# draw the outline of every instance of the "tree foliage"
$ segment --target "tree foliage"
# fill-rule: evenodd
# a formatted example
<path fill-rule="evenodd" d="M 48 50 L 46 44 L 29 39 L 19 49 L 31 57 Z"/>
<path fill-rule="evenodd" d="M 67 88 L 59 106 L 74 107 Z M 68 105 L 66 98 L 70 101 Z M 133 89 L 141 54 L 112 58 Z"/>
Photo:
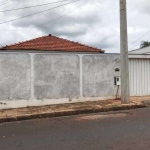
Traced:
<path fill-rule="evenodd" d="M 150 46 L 150 42 L 148 41 L 141 41 L 140 49 L 141 48 L 142 48 Z"/>

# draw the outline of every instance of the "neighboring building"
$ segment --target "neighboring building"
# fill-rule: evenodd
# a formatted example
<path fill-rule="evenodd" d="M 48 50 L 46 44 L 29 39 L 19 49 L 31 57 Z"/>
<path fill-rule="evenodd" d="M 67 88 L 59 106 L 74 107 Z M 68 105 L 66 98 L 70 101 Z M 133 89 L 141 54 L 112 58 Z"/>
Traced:
<path fill-rule="evenodd" d="M 150 54 L 150 46 L 142 48 L 140 48 L 135 50 L 129 51 L 129 54 Z"/>
<path fill-rule="evenodd" d="M 129 56 L 130 60 L 129 64 L 130 80 L 130 91 L 131 95 L 135 96 L 139 96 L 150 95 L 150 46 L 142 48 L 140 48 L 135 50 L 129 51 Z"/>
<path fill-rule="evenodd" d="M 47 51 L 52 52 L 50 51 L 61 52 L 89 52 L 100 53 L 104 53 L 104 50 L 103 50 L 96 48 L 84 45 L 77 42 L 75 42 L 64 39 L 54 36 L 50 35 L 41 37 L 31 40 L 23 42 L 22 42 L 15 44 L 6 46 L 1 48 L 1 49 L 6 50 L 17 50 L 36 51 Z"/>

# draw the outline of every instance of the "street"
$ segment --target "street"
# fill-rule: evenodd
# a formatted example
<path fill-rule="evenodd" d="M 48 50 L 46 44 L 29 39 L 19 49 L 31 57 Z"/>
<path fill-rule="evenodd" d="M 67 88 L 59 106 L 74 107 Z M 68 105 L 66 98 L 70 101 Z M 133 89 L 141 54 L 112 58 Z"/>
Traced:
<path fill-rule="evenodd" d="M 122 111 L 94 114 L 57 118 L 23 121 L 10 123 L 6 123 L 0 124 L 0 150 L 62 150 L 60 149 L 67 150 L 150 150 L 150 108 L 141 109 Z"/>

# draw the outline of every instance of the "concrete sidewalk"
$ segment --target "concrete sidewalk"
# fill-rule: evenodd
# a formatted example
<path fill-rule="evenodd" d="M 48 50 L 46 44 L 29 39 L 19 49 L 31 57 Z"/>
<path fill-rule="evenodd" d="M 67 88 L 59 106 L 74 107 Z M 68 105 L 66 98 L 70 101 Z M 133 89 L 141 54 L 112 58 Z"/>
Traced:
<path fill-rule="evenodd" d="M 23 120 L 36 119 L 40 118 L 55 117 L 66 116 L 82 114 L 93 113 L 102 112 L 113 111 L 122 110 L 140 108 L 148 106 L 146 102 L 149 101 L 150 98 L 148 97 L 132 97 L 131 99 L 131 103 L 126 105 L 122 105 L 121 102 L 121 100 L 110 100 L 91 102 L 78 103 L 70 104 L 53 105 L 47 106 L 35 107 L 31 107 L 14 109 L 0 110 L 0 123 L 7 122 Z"/>

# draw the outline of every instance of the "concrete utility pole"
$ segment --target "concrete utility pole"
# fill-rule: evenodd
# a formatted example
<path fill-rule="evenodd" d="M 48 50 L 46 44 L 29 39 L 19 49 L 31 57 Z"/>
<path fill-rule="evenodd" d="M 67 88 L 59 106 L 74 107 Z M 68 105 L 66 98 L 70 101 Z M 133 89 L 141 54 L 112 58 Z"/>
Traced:
<path fill-rule="evenodd" d="M 129 85 L 129 75 L 128 58 L 128 46 L 127 29 L 127 21 L 126 4 L 126 0 L 120 0 L 120 39 L 121 43 L 120 41 L 121 49 L 121 96 L 122 104 L 126 104 L 130 103 Z"/>

